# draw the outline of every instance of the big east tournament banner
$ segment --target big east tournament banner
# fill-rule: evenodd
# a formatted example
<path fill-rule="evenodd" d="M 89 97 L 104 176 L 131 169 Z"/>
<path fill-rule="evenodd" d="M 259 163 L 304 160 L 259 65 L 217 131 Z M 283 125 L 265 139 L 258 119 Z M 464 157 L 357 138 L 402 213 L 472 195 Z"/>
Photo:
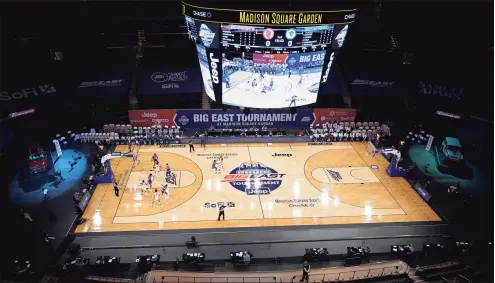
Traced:
<path fill-rule="evenodd" d="M 201 81 L 201 74 L 200 69 L 196 67 L 197 68 L 177 69 L 150 68 L 141 72 L 138 85 L 138 94 L 146 95 L 150 94 L 175 94 L 198 93 L 202 92 Z"/>
<path fill-rule="evenodd" d="M 269 111 L 257 110 L 252 110 L 247 116 L 242 110 L 231 110 L 227 112 L 220 110 L 129 110 L 129 119 L 132 126 L 147 126 L 160 125 L 169 127 L 174 126 L 179 126 L 182 128 L 196 129 L 229 128 L 249 128 L 253 127 L 258 128 L 265 126 L 269 128 L 308 128 L 313 123 L 314 119 L 313 112 L 309 109 L 302 109 L 293 114 L 286 110 L 273 110 Z"/>
<path fill-rule="evenodd" d="M 326 51 L 319 51 L 317 52 L 302 53 L 290 54 L 259 54 L 257 53 L 253 54 L 253 63 L 264 64 L 287 64 L 290 69 L 306 68 L 313 67 L 319 67 L 323 66 Z"/>

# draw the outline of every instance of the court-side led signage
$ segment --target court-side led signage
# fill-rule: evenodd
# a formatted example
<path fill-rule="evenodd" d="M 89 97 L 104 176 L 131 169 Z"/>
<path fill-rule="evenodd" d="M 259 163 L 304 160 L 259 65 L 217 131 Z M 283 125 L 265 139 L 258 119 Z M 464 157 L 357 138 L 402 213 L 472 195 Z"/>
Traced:
<path fill-rule="evenodd" d="M 14 112 L 9 114 L 9 119 L 17 118 L 18 117 L 27 115 L 35 113 L 35 109 L 33 108 L 25 110 L 16 112 Z"/>

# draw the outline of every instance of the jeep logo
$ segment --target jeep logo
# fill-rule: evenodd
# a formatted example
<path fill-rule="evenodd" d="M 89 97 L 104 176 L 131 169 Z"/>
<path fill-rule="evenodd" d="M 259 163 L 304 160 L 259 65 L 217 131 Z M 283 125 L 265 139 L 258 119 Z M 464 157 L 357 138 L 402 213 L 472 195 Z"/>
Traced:
<path fill-rule="evenodd" d="M 218 67 L 219 59 L 217 59 L 213 57 L 215 55 L 212 53 L 210 53 L 210 57 L 211 63 L 210 62 L 211 68 L 211 74 L 212 82 L 216 84 L 220 83 L 219 82 L 219 78 Z"/>
<path fill-rule="evenodd" d="M 333 61 L 334 57 L 334 53 L 333 52 L 330 56 L 330 58 L 328 64 L 327 63 L 327 68 L 322 79 L 322 83 L 325 83 L 327 81 L 328 77 Z"/>
<path fill-rule="evenodd" d="M 142 117 L 149 118 L 156 118 L 158 116 L 157 113 L 150 113 L 144 112 L 142 115 Z"/>

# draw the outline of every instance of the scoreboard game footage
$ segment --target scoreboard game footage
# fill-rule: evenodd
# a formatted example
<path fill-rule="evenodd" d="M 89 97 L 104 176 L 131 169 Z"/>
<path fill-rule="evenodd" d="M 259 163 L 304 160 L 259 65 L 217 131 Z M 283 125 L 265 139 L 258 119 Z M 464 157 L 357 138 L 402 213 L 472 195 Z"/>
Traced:
<path fill-rule="evenodd" d="M 325 83 L 334 60 L 334 52 L 343 46 L 349 26 L 355 19 L 356 9 L 318 12 L 317 11 L 305 12 L 284 11 L 280 12 L 261 11 L 259 12 L 199 7 L 182 2 L 189 38 L 195 42 L 206 93 L 210 99 L 226 105 L 254 108 L 282 108 L 302 106 L 316 103 L 320 87 Z"/>

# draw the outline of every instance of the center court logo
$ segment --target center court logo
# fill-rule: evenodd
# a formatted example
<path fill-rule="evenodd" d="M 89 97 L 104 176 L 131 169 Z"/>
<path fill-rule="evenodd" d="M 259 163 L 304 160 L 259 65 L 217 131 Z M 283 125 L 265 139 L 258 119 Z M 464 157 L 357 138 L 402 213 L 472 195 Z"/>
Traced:
<path fill-rule="evenodd" d="M 343 179 L 342 178 L 341 174 L 337 171 L 335 171 L 327 169 L 327 171 L 333 180 L 338 182 Z"/>
<path fill-rule="evenodd" d="M 222 182 L 229 182 L 231 186 L 232 186 L 238 190 L 244 192 L 248 195 L 267 195 L 281 186 L 283 177 L 287 174 L 280 173 L 273 169 L 268 167 L 261 163 L 257 162 L 245 162 L 225 176 Z"/>

